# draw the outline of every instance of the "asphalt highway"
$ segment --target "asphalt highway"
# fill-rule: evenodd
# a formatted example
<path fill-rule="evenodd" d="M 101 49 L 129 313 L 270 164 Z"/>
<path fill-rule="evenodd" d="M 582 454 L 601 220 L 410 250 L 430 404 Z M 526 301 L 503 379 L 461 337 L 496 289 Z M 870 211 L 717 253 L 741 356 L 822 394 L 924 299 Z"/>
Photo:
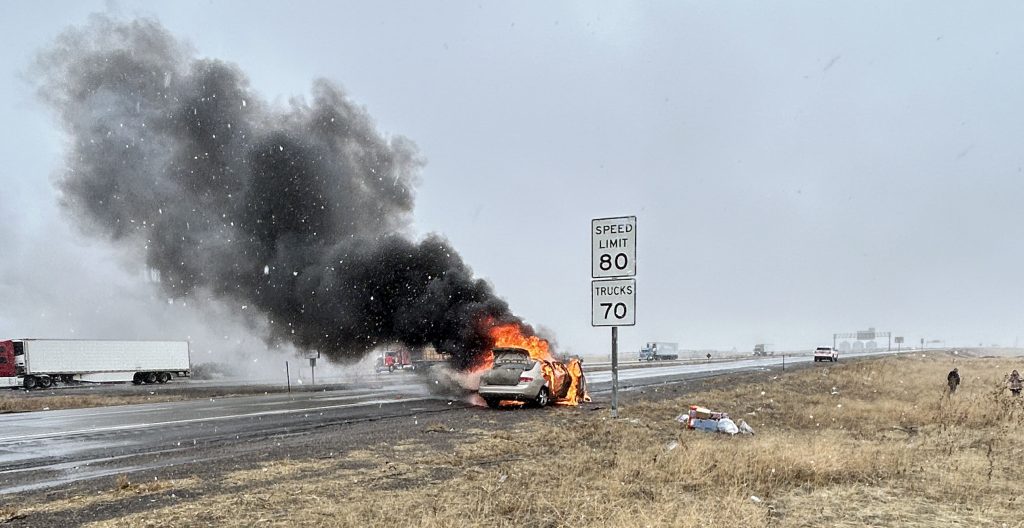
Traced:
<path fill-rule="evenodd" d="M 412 373 L 401 373 L 374 387 L 317 392 L 283 393 L 110 407 L 18 413 L 0 416 L 0 495 L 60 486 L 75 481 L 152 468 L 201 462 L 218 448 L 239 446 L 283 435 L 293 435 L 328 426 L 398 417 L 419 417 L 473 406 L 457 398 L 432 395 L 423 381 Z M 619 370 L 619 378 L 622 389 L 707 376 L 717 373 L 774 368 L 782 365 L 783 357 L 771 357 L 699 364 L 659 363 Z M 590 392 L 600 394 L 610 390 L 611 371 L 597 368 L 587 374 Z M 811 362 L 811 356 L 785 357 L 786 365 Z M 845 354 L 849 357 L 886 354 Z"/>
<path fill-rule="evenodd" d="M 620 385 L 627 387 L 634 385 L 649 385 L 654 383 L 665 382 L 697 374 L 702 375 L 747 370 L 765 369 L 787 365 L 806 364 L 814 361 L 811 353 L 795 356 L 774 356 L 727 361 L 720 361 L 704 363 L 664 364 L 655 369 L 641 368 L 620 369 L 618 375 Z M 587 373 L 587 379 L 592 389 L 597 391 L 610 390 L 611 370 L 603 370 Z M 846 358 L 868 357 L 894 354 L 894 352 L 870 352 L 866 353 L 844 353 L 841 357 L 840 361 Z"/>

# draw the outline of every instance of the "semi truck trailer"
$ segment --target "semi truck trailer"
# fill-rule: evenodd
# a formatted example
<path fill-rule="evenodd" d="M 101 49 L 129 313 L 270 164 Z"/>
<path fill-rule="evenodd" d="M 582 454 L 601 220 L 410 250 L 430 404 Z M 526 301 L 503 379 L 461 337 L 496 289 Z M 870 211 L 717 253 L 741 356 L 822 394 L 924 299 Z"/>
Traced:
<path fill-rule="evenodd" d="M 86 382 L 97 383 L 132 382 L 136 384 L 151 383 L 165 383 L 175 377 L 190 377 L 189 343 L 185 341 L 114 341 L 92 340 L 16 339 L 12 340 L 0 340 L 0 387 L 48 388 L 58 383 Z"/>
<path fill-rule="evenodd" d="M 674 360 L 678 359 L 678 344 L 667 342 L 648 342 L 640 350 L 638 357 L 640 361 Z"/>

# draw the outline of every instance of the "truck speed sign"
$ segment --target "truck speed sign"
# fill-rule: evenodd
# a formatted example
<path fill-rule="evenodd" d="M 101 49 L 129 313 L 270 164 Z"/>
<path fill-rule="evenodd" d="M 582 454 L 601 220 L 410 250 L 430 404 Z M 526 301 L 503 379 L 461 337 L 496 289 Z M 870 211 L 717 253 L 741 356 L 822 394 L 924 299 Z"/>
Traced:
<path fill-rule="evenodd" d="M 635 315 L 636 279 L 615 279 L 611 280 L 592 280 L 592 326 L 634 326 L 636 320 Z"/>
<path fill-rule="evenodd" d="M 592 278 L 631 277 L 636 276 L 636 216 L 631 216 L 621 217 L 596 219 L 592 219 Z"/>

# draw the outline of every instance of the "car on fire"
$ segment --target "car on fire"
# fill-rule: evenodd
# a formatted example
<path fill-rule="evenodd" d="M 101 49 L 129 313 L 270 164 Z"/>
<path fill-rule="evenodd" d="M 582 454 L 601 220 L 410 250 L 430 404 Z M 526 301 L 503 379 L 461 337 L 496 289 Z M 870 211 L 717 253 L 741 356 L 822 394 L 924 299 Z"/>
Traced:
<path fill-rule="evenodd" d="M 493 366 L 481 375 L 478 393 L 490 407 L 495 408 L 502 406 L 502 402 L 508 401 L 521 402 L 543 408 L 553 402 L 568 402 L 575 405 L 586 399 L 586 382 L 579 359 L 571 359 L 563 361 L 532 358 L 527 350 L 520 348 L 497 348 L 492 351 L 493 355 Z"/>

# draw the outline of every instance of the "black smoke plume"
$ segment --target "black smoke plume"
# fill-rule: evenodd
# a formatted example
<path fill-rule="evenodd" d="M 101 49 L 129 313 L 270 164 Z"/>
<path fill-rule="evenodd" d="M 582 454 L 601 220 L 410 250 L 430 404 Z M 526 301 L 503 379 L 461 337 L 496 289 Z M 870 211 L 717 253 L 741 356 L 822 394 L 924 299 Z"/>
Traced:
<path fill-rule="evenodd" d="M 353 104 L 339 87 L 321 79 L 313 84 L 311 101 L 296 99 L 281 109 L 260 99 L 236 64 L 198 57 L 154 20 L 121 21 L 95 14 L 85 26 L 68 29 L 37 60 L 41 97 L 55 109 L 70 138 L 66 164 L 56 177 L 64 206 L 86 231 L 143 251 L 148 266 L 161 272 L 161 285 L 171 297 L 206 296 L 258 310 L 267 318 L 272 340 L 285 340 L 304 350 L 317 350 L 334 361 L 357 360 L 377 345 L 398 342 L 411 346 L 432 345 L 451 354 L 454 367 L 465 368 L 490 345 L 485 322 L 521 322 L 485 281 L 478 279 L 444 238 L 432 235 L 417 241 L 410 236 L 416 174 L 423 163 L 407 138 L 382 136 L 365 110 Z"/>

